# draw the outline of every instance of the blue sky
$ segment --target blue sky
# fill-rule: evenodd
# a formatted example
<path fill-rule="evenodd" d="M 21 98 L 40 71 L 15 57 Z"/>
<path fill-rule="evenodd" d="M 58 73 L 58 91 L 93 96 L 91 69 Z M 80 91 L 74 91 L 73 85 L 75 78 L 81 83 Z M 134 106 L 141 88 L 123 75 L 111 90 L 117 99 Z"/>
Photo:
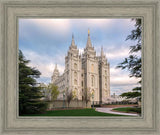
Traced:
<path fill-rule="evenodd" d="M 23 53 L 27 59 L 31 60 L 29 65 L 38 69 L 42 74 L 38 81 L 39 82 L 49 83 L 51 80 L 51 76 L 53 72 L 56 62 L 60 72 L 62 74 L 64 70 L 64 63 L 65 63 L 64 59 L 67 52 L 71 43 L 73 33 L 74 35 L 75 42 L 81 54 L 86 45 L 88 33 L 88 27 L 90 30 L 90 35 L 92 43 L 98 55 L 100 54 L 101 45 L 103 47 L 104 51 L 107 58 L 110 64 L 111 84 L 111 94 L 115 93 L 118 95 L 123 92 L 130 91 L 133 87 L 137 86 L 137 78 L 129 78 L 129 72 L 125 70 L 125 71 L 115 68 L 118 63 L 122 62 L 124 58 L 128 56 L 129 50 L 129 46 L 134 45 L 134 41 L 126 40 L 126 38 L 134 28 L 135 22 L 130 19 L 19 19 L 19 48 Z"/>

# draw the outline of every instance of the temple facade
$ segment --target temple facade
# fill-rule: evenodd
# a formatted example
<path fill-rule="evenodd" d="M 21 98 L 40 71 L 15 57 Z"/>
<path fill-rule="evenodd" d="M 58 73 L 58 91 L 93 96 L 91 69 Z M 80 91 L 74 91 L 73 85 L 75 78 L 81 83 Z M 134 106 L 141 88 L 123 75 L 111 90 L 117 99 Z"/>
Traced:
<path fill-rule="evenodd" d="M 84 100 L 89 99 L 99 103 L 103 103 L 109 96 L 110 98 L 110 66 L 105 55 L 104 56 L 103 48 L 101 48 L 101 52 L 100 56 L 97 56 L 94 48 L 92 45 L 90 37 L 90 33 L 88 30 L 88 37 L 86 45 L 83 54 L 79 54 L 79 51 L 76 44 L 75 43 L 73 34 L 72 36 L 72 41 L 70 46 L 66 57 L 65 58 L 65 68 L 64 73 L 60 76 L 59 71 L 57 65 L 55 67 L 53 74 L 51 78 L 51 83 L 52 83 L 58 86 L 58 91 L 59 89 L 60 93 L 58 97 L 58 100 L 63 100 L 65 94 L 65 99 L 67 99 L 68 95 L 72 93 L 72 95 L 73 99 Z"/>

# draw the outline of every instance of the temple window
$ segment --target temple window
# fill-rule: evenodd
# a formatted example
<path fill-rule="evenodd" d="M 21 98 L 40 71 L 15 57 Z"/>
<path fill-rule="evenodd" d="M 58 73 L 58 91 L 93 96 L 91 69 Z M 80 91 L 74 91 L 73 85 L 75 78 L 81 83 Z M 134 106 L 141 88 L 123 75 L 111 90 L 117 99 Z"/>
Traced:
<path fill-rule="evenodd" d="M 77 80 L 75 78 L 74 83 L 76 86 L 77 84 Z"/>
<path fill-rule="evenodd" d="M 107 75 L 107 70 L 105 70 L 105 75 Z"/>
<path fill-rule="evenodd" d="M 105 83 L 105 88 L 107 88 L 107 83 Z"/>
<path fill-rule="evenodd" d="M 92 64 L 91 67 L 91 72 L 94 72 L 94 64 Z"/>
<path fill-rule="evenodd" d="M 77 72 L 74 72 L 74 77 L 77 78 Z"/>
<path fill-rule="evenodd" d="M 74 63 L 74 69 L 77 69 L 77 65 L 78 64 Z"/>
<path fill-rule="evenodd" d="M 95 78 L 93 74 L 91 77 L 91 86 L 93 87 L 95 82 Z"/>

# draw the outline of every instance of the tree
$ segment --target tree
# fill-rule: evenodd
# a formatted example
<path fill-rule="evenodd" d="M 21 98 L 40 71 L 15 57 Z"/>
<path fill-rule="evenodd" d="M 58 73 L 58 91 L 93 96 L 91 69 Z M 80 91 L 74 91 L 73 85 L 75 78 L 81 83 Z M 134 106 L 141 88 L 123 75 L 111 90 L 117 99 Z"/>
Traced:
<path fill-rule="evenodd" d="M 75 89 L 72 93 L 73 100 L 78 100 L 77 93 Z"/>
<path fill-rule="evenodd" d="M 87 87 L 84 92 L 84 100 L 86 104 L 86 108 L 88 103 L 89 102 L 91 97 L 91 93 L 88 89 Z"/>
<path fill-rule="evenodd" d="M 41 90 L 41 88 L 37 86 L 36 78 L 39 78 L 41 73 L 36 69 L 28 66 L 27 65 L 30 61 L 25 59 L 24 55 L 23 55 L 22 51 L 19 50 L 19 115 L 28 114 L 40 113 L 46 110 L 47 106 L 48 105 L 44 102 L 40 100 L 43 96 L 40 90 Z"/>
<path fill-rule="evenodd" d="M 67 91 L 67 96 L 68 108 L 69 106 L 69 105 L 72 99 L 73 99 L 73 95 L 72 92 L 68 92 L 68 88 Z"/>
<path fill-rule="evenodd" d="M 130 77 L 135 77 L 140 79 L 140 81 L 138 83 L 141 85 L 141 56 L 138 56 L 138 53 L 141 52 L 141 41 L 142 37 L 141 39 L 142 30 L 141 19 L 133 19 L 131 20 L 135 21 L 135 29 L 131 31 L 131 34 L 127 36 L 126 40 L 133 40 L 137 43 L 134 45 L 130 46 L 130 50 L 129 54 L 130 53 L 129 57 L 125 58 L 123 62 L 118 65 L 117 68 L 126 69 L 130 72 Z M 139 97 L 141 96 L 141 86 L 139 87 L 134 88 L 133 87 L 132 92 L 122 93 L 121 96 L 124 97 L 130 98 Z"/>
<path fill-rule="evenodd" d="M 141 93 L 139 92 L 128 92 L 126 93 L 122 93 L 121 96 L 124 97 L 131 98 L 140 97 L 141 95 Z"/>
<path fill-rule="evenodd" d="M 58 88 L 59 87 L 53 84 L 49 84 L 47 88 L 50 92 L 51 96 L 51 100 L 56 100 L 59 94 Z"/>

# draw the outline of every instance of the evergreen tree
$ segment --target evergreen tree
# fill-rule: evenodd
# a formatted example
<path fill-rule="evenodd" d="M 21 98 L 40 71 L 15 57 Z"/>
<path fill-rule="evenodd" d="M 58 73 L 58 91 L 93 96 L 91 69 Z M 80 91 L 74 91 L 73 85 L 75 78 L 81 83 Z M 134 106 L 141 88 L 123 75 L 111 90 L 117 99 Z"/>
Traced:
<path fill-rule="evenodd" d="M 31 114 L 38 113 L 45 111 L 47 106 L 43 101 L 39 101 L 41 100 L 39 99 L 43 97 L 41 91 L 40 87 L 37 86 L 36 78 L 40 78 L 39 77 L 41 73 L 37 70 L 38 69 L 32 68 L 26 65 L 31 61 L 25 59 L 25 58 L 22 52 L 20 50 L 19 52 L 19 115 L 27 114 Z"/>
<path fill-rule="evenodd" d="M 130 72 L 130 77 L 135 77 L 140 79 L 140 81 L 138 83 L 141 85 L 141 56 L 140 56 L 137 54 L 141 52 L 141 41 L 142 37 L 141 39 L 142 30 L 141 19 L 133 19 L 131 20 L 135 21 L 135 29 L 131 31 L 131 34 L 125 39 L 128 40 L 133 40 L 137 43 L 134 45 L 130 46 L 130 53 L 129 57 L 125 58 L 123 62 L 118 65 L 117 68 L 126 69 Z M 122 93 L 121 96 L 124 97 L 130 98 L 139 97 L 141 96 L 141 86 L 139 87 L 134 88 L 133 87 L 132 92 Z"/>

